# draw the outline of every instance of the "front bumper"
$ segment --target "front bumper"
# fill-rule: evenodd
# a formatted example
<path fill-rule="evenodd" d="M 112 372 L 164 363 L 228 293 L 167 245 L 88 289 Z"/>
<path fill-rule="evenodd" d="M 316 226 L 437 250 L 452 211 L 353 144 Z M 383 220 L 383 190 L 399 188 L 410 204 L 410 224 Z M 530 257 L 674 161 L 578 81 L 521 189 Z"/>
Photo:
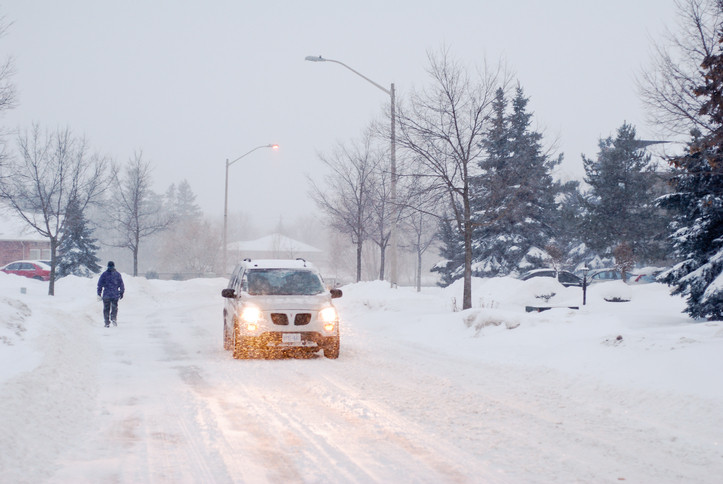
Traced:
<path fill-rule="evenodd" d="M 338 335 L 324 336 L 318 332 L 264 332 L 257 336 L 241 336 L 241 343 L 244 347 L 257 349 L 261 350 L 266 349 L 306 348 L 317 350 L 337 344 L 338 339 Z M 288 341 L 284 341 L 284 335 L 293 335 L 298 335 L 298 341 L 291 341 L 296 339 L 287 336 Z"/>

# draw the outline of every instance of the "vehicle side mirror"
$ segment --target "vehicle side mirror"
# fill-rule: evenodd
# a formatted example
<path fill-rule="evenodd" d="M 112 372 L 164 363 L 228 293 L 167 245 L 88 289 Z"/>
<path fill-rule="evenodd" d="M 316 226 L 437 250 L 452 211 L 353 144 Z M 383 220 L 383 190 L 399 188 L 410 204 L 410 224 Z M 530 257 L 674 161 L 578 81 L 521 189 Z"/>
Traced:
<path fill-rule="evenodd" d="M 330 289 L 331 296 L 332 300 L 334 298 L 341 298 L 343 294 L 342 290 L 340 289 Z"/>
<path fill-rule="evenodd" d="M 222 297 L 227 298 L 235 298 L 236 296 L 234 289 L 230 288 L 225 288 L 227 289 L 222 289 L 221 293 Z"/>

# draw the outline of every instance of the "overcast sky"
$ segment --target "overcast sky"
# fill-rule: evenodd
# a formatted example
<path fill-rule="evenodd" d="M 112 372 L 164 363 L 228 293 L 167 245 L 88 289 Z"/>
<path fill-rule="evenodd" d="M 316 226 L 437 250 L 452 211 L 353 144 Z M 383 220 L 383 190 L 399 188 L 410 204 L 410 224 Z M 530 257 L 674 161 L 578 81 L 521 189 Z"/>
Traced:
<path fill-rule="evenodd" d="M 225 160 L 235 158 L 262 144 L 279 143 L 280 151 L 260 149 L 230 167 L 230 210 L 248 212 L 256 224 L 291 222 L 299 215 L 316 208 L 308 198 L 307 174 L 319 173 L 318 152 L 329 152 L 336 142 L 354 139 L 374 119 L 380 119 L 389 96 L 337 64 L 304 62 L 305 55 L 318 55 L 342 61 L 383 86 L 394 82 L 399 97 L 426 84 L 427 51 L 448 47 L 452 56 L 471 67 L 503 58 L 530 97 L 530 108 L 548 144 L 558 139 L 558 151 L 565 154 L 564 171 L 579 179 L 583 173 L 580 153 L 595 156 L 598 139 L 612 134 L 625 120 L 636 125 L 640 138 L 655 136 L 647 125 L 634 80 L 650 58 L 652 40 L 660 39 L 666 25 L 675 28 L 673 0 L 504 0 L 316 1 L 181 1 L 13 0 L 0 5 L 0 11 L 12 25 L 0 43 L 0 53 L 14 57 L 20 105 L 1 120 L 7 129 L 28 128 L 34 121 L 50 129 L 67 126 L 77 135 L 85 135 L 95 149 L 124 163 L 139 149 L 154 165 L 155 190 L 162 192 L 171 184 L 187 178 L 204 212 L 222 217 Z"/>

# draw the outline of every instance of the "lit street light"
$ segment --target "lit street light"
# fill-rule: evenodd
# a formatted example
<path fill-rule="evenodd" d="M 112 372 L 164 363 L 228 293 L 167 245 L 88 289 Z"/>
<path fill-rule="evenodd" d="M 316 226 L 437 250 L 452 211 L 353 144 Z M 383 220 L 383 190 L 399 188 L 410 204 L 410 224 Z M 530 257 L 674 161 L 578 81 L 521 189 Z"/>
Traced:
<path fill-rule="evenodd" d="M 395 86 L 392 82 L 390 89 L 385 88 L 342 62 L 335 60 L 323 58 L 322 56 L 306 56 L 304 60 L 315 62 L 331 62 L 341 65 L 367 81 L 390 96 L 391 100 L 391 161 L 390 165 L 391 177 L 391 193 L 390 195 L 393 213 L 392 214 L 392 227 L 391 231 L 390 278 L 391 287 L 397 288 L 397 199 L 396 195 L 397 183 L 395 137 Z"/>
<path fill-rule="evenodd" d="M 268 144 L 256 147 L 235 159 L 229 162 L 228 158 L 226 159 L 225 172 L 225 188 L 224 211 L 223 245 L 223 264 L 222 266 L 223 274 L 226 274 L 227 270 L 227 230 L 228 208 L 228 180 L 229 166 L 255 151 L 262 148 L 271 148 L 277 150 L 280 146 L 276 144 Z"/>

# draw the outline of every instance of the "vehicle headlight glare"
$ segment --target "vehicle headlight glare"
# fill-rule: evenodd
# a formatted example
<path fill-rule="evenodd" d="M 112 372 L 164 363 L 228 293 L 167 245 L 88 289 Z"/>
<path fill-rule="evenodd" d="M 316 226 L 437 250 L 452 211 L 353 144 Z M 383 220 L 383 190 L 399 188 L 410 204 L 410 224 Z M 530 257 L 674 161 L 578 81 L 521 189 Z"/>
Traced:
<path fill-rule="evenodd" d="M 330 332 L 332 332 L 335 328 L 335 323 L 330 322 L 328 323 L 324 323 L 323 327 L 325 331 Z"/>
<path fill-rule="evenodd" d="M 243 309 L 241 315 L 242 321 L 248 324 L 252 323 L 255 325 L 257 325 L 262 315 L 261 311 L 258 308 L 249 306 Z"/>
<path fill-rule="evenodd" d="M 258 325 L 255 323 L 248 322 L 246 325 L 247 330 L 252 332 L 257 330 L 258 329 Z"/>
<path fill-rule="evenodd" d="M 319 313 L 319 317 L 323 323 L 335 323 L 338 319 L 338 315 L 334 307 L 328 307 L 323 309 Z"/>

